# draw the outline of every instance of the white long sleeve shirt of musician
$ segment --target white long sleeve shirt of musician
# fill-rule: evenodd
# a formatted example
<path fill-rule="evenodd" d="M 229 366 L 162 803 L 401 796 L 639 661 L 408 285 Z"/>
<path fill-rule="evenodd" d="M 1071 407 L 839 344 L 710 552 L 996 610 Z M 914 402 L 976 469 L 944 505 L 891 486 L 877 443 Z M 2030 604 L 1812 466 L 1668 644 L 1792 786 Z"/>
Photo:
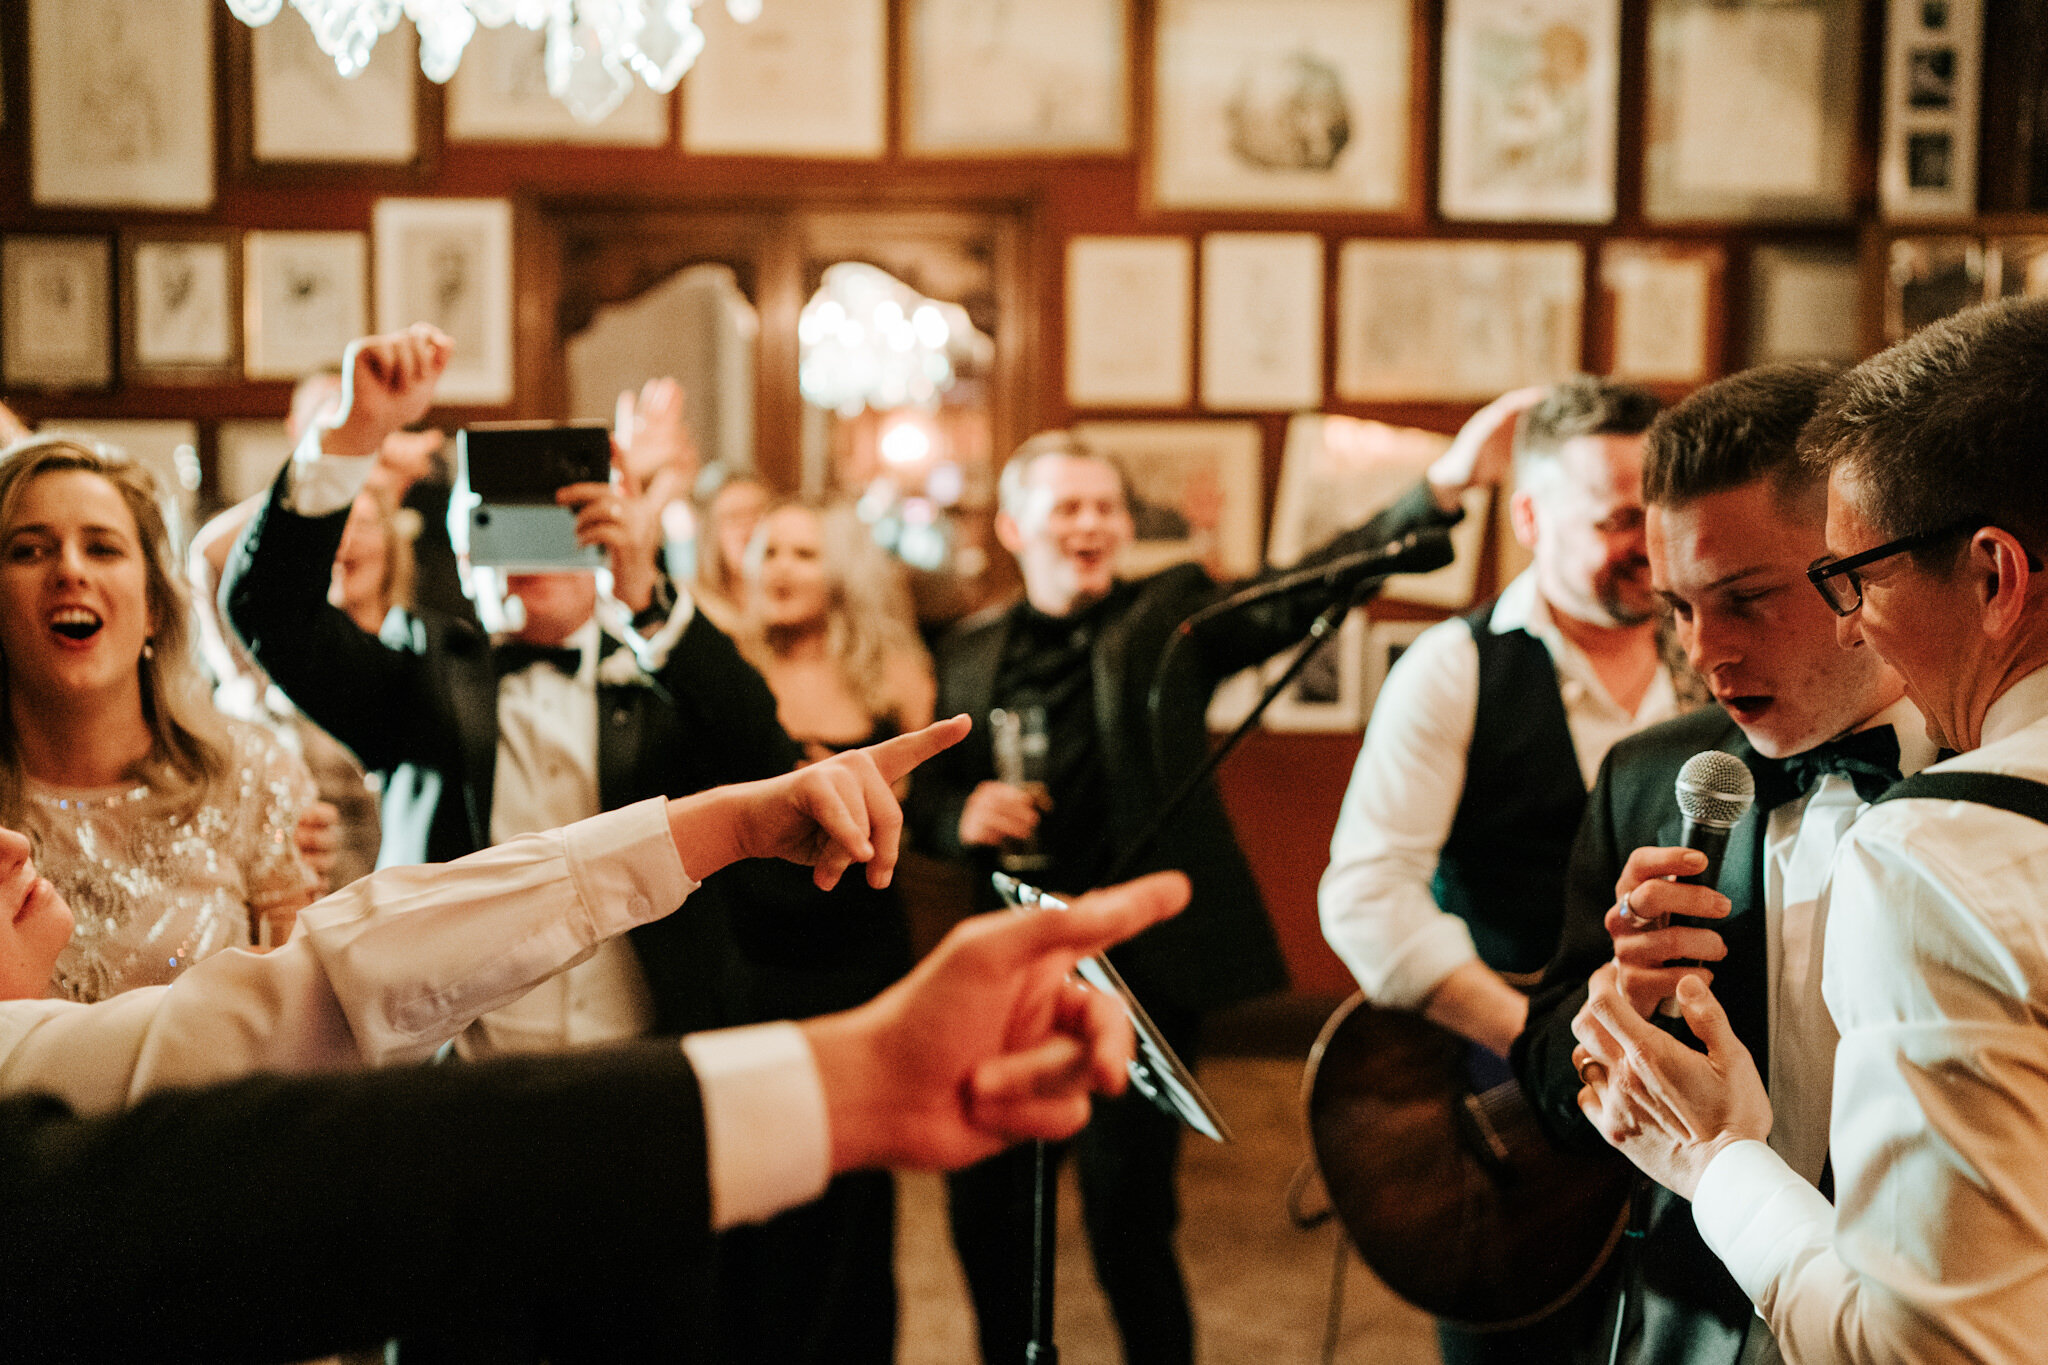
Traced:
<path fill-rule="evenodd" d="M 1324 935 L 1373 1002 L 1396 1008 L 1418 1008 L 1445 977 L 1478 954 L 1465 922 L 1439 908 L 1430 886 L 1463 793 L 1478 701 L 1479 658 L 1470 626 L 1454 618 L 1426 630 L 1392 667 L 1377 699 L 1332 838 L 1331 862 L 1319 886 L 1319 908 Z M 1533 572 L 1524 572 L 1502 592 L 1490 623 L 1496 634 L 1522 628 L 1544 645 L 1553 663 L 1583 783 L 1589 791 L 1608 749 L 1623 736 L 1680 713 L 1670 674 L 1661 668 L 1633 715 L 1611 697 L 1587 656 L 1561 634 L 1536 589 Z"/>

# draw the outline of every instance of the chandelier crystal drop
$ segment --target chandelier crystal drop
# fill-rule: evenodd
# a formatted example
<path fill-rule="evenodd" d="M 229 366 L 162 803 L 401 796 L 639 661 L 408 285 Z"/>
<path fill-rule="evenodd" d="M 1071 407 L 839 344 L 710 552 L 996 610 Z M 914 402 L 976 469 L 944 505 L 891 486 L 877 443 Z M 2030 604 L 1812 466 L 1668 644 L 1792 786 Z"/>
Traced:
<path fill-rule="evenodd" d="M 378 40 L 405 17 L 418 29 L 420 69 L 433 81 L 444 84 L 458 68 L 464 50 L 479 26 L 495 28 L 510 23 L 547 35 L 543 61 L 549 92 L 584 123 L 599 123 L 623 102 L 636 76 L 656 93 L 670 93 L 702 52 L 706 39 L 693 14 L 701 0 L 290 0 L 342 76 L 352 77 L 363 71 Z M 269 24 L 281 14 L 285 0 L 227 0 L 230 11 L 251 28 Z M 749 23 L 761 12 L 761 0 L 726 0 L 727 11 L 736 22 Z"/>

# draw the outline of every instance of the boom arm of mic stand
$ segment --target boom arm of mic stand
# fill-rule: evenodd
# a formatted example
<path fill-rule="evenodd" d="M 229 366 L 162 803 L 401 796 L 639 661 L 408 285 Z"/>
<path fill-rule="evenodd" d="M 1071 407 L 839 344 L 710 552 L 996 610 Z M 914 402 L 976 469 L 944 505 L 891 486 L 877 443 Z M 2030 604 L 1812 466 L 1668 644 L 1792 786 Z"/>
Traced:
<path fill-rule="evenodd" d="M 1335 600 L 1315 619 L 1303 643 L 1286 670 L 1267 687 L 1248 715 L 1186 778 L 1134 839 L 1127 844 L 1100 881 L 1107 886 L 1123 879 L 1171 821 L 1260 720 L 1272 701 L 1299 676 L 1309 661 L 1350 611 L 1375 596 L 1385 581 L 1384 576 L 1362 580 L 1348 597 Z M 1178 631 L 1161 657 L 1147 698 L 1154 761 L 1163 754 L 1162 711 L 1163 683 L 1183 635 Z"/>

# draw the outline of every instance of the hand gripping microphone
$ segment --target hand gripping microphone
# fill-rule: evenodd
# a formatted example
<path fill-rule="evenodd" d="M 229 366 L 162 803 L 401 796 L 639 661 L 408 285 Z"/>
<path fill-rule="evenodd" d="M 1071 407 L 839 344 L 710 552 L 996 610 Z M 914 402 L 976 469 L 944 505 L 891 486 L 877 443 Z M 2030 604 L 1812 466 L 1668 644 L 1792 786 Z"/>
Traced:
<path fill-rule="evenodd" d="M 1749 810 L 1755 799 L 1754 776 L 1741 759 L 1720 749 L 1698 752 L 1684 763 L 1675 781 L 1675 796 L 1682 818 L 1680 846 L 1706 853 L 1707 863 L 1701 872 L 1677 880 L 1714 887 L 1731 830 Z M 1660 1002 L 1657 1012 L 1669 1018 L 1680 1017 L 1681 1012 L 1675 998 Z M 1716 922 L 1675 915 L 1674 922 L 1716 928 Z"/>

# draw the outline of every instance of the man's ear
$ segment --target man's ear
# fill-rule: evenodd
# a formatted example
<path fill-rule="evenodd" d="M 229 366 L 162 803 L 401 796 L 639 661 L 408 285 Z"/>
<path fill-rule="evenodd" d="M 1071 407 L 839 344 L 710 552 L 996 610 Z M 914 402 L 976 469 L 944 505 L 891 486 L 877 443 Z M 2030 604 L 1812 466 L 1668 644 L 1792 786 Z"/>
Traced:
<path fill-rule="evenodd" d="M 1982 527 L 1975 533 L 1967 550 L 1966 568 L 1977 580 L 1981 602 L 1981 626 L 1987 636 L 1999 640 L 2015 632 L 2026 614 L 2030 593 L 2048 582 L 2041 572 L 2031 567 L 2026 549 L 2010 532 L 1998 527 Z"/>
<path fill-rule="evenodd" d="M 1509 521 L 1517 542 L 1525 548 L 1534 551 L 1538 534 L 1534 496 L 1526 491 L 1518 490 L 1511 495 L 1509 503 Z"/>
<path fill-rule="evenodd" d="M 994 527 L 998 543 L 1014 556 L 1021 555 L 1024 545 L 1023 530 L 1009 513 L 999 510 L 995 516 Z"/>

